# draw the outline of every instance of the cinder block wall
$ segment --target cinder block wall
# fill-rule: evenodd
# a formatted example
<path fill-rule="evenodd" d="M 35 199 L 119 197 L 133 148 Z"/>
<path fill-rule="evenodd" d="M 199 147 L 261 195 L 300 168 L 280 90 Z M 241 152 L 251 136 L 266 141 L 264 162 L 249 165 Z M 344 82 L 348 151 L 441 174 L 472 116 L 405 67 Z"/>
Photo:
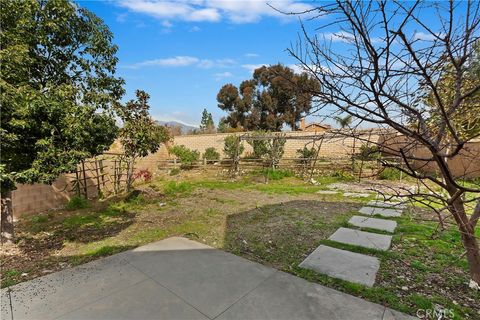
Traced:
<path fill-rule="evenodd" d="M 63 175 L 51 186 L 41 184 L 27 185 L 19 185 L 17 190 L 13 191 L 13 203 L 14 215 L 17 217 L 23 214 L 31 214 L 62 206 L 67 202 L 73 194 L 67 182 L 72 178 L 68 175 Z M 366 139 L 373 141 L 381 141 L 385 144 L 393 145 L 392 148 L 398 148 L 402 138 L 395 134 L 376 131 L 365 130 L 359 138 L 355 139 L 337 134 L 326 133 L 322 142 L 319 156 L 324 158 L 337 159 L 350 157 L 354 148 L 357 153 Z M 157 152 L 137 161 L 136 170 L 147 169 L 155 174 L 164 163 L 160 161 L 174 158 L 168 151 L 168 146 L 175 145 L 184 145 L 190 149 L 196 150 L 203 154 L 206 148 L 213 147 L 223 156 L 224 138 L 231 134 L 203 134 L 199 135 L 189 135 L 177 136 L 166 146 L 162 146 Z M 480 140 L 468 144 L 466 151 L 449 161 L 455 175 L 472 178 L 480 176 Z M 312 143 L 311 136 L 316 134 L 312 132 L 286 132 L 287 137 L 296 137 L 305 139 L 286 140 L 284 158 L 298 158 L 297 150 L 302 148 L 306 145 L 310 147 Z M 94 198 L 97 194 L 97 189 L 91 175 L 87 173 L 88 195 Z M 434 164 L 418 164 L 423 170 L 430 171 L 438 170 Z M 121 146 L 117 140 L 108 152 L 121 153 Z M 244 156 L 253 151 L 248 143 L 244 142 L 245 147 Z M 106 160 L 105 164 L 110 171 L 113 167 L 113 163 Z M 420 154 L 426 150 L 415 151 Z M 321 141 L 316 141 L 317 148 Z M 235 133 L 240 136 L 246 133 Z M 317 137 L 323 133 L 316 133 Z"/>

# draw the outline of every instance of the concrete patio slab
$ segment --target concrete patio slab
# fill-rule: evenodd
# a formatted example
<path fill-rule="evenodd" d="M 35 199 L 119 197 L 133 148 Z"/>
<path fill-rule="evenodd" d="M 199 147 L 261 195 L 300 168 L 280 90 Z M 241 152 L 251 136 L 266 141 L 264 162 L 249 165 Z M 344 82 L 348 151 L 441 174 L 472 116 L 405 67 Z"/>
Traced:
<path fill-rule="evenodd" d="M 390 232 L 394 232 L 397 226 L 397 221 L 382 219 L 372 218 L 361 216 L 352 216 L 348 223 L 354 226 L 362 228 L 369 228 Z"/>
<path fill-rule="evenodd" d="M 388 202 L 377 200 L 373 200 L 366 203 L 370 206 L 374 207 L 389 208 L 404 209 L 408 206 L 404 203 L 398 202 Z"/>
<path fill-rule="evenodd" d="M 322 320 L 376 320 L 383 319 L 384 308 L 380 306 L 320 285 L 310 283 L 303 279 L 281 272 L 277 272 L 258 287 L 223 313 L 218 319 L 225 320 L 229 319 L 242 320 L 258 320 L 262 319 L 283 320 L 307 320 L 311 319 Z"/>
<path fill-rule="evenodd" d="M 1 319 L 11 319 L 10 302 L 13 309 L 14 319 L 143 319 L 212 319 L 217 316 L 226 319 L 382 319 L 385 307 L 304 280 L 184 238 L 175 237 L 49 275 L 16 285 L 2 290 Z"/>
<path fill-rule="evenodd" d="M 367 232 L 346 228 L 341 227 L 333 234 L 329 237 L 329 241 L 330 240 L 346 244 L 354 245 L 373 249 L 382 250 L 384 251 L 389 249 L 391 242 L 392 237 L 389 235 L 385 235 Z"/>
<path fill-rule="evenodd" d="M 10 293 L 15 320 L 20 319 L 54 319 L 80 306 L 89 304 L 120 290 L 127 288 L 141 281 L 148 279 L 146 275 L 136 269 L 131 265 L 119 254 L 82 265 L 74 268 L 68 269 L 13 286 Z M 3 319 L 4 310 L 10 310 L 8 294 L 4 288 L 2 292 L 1 309 Z"/>
<path fill-rule="evenodd" d="M 129 260 L 136 268 L 181 297 L 187 302 L 209 317 L 214 317 L 251 290 L 276 270 L 243 259 L 239 260 L 237 256 L 218 250 L 213 250 L 209 247 L 184 238 L 172 238 L 149 245 L 146 255 L 145 248 L 133 251 L 133 257 Z M 190 249 L 183 249 L 185 246 Z"/>
<path fill-rule="evenodd" d="M 390 208 L 384 208 L 370 207 L 366 206 L 368 207 L 362 207 L 359 211 L 359 213 L 367 215 L 380 215 L 386 217 L 400 217 L 402 213 L 402 210 L 398 210 Z"/>
<path fill-rule="evenodd" d="M 356 283 L 359 283 L 370 287 L 374 285 L 376 274 L 380 266 L 380 261 L 375 257 L 370 256 L 330 247 L 321 244 L 317 249 L 308 256 L 299 266 L 308 269 L 325 274 L 332 277 L 341 279 Z"/>
<path fill-rule="evenodd" d="M 126 289 L 122 290 L 88 305 L 75 310 L 57 319 L 61 320 L 65 319 L 72 320 L 103 320 L 109 319 L 113 320 L 144 319 L 166 319 L 205 320 L 209 318 L 204 315 L 165 288 L 152 280 L 148 279 Z"/>

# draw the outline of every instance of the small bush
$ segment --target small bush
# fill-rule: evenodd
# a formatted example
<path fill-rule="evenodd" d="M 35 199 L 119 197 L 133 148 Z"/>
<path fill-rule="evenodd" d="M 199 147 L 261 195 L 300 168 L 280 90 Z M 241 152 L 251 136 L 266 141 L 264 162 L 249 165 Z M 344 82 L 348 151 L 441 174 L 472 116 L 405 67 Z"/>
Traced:
<path fill-rule="evenodd" d="M 210 147 L 206 149 L 203 155 L 203 159 L 210 160 L 219 160 L 220 158 L 220 154 L 216 150 L 214 147 Z"/>
<path fill-rule="evenodd" d="M 169 196 L 171 196 L 179 194 L 188 193 L 192 191 L 193 187 L 190 183 L 184 182 L 182 182 L 178 183 L 174 181 L 169 181 L 165 187 L 164 193 Z"/>
<path fill-rule="evenodd" d="M 306 146 L 302 149 L 297 149 L 296 153 L 300 159 L 299 162 L 303 164 L 307 164 L 308 163 L 315 158 L 317 151 L 314 147 L 310 148 L 307 148 Z"/>
<path fill-rule="evenodd" d="M 150 182 L 152 178 L 152 174 L 149 170 L 145 169 L 144 169 L 137 171 L 134 175 L 134 180 L 141 179 L 143 179 L 144 182 Z"/>
<path fill-rule="evenodd" d="M 169 151 L 178 158 L 180 159 L 182 168 L 189 168 L 199 160 L 200 154 L 198 151 L 189 149 L 183 145 L 176 145 L 178 146 L 171 147 Z"/>
<path fill-rule="evenodd" d="M 67 204 L 65 208 L 68 210 L 73 210 L 89 208 L 90 206 L 90 202 L 89 204 L 88 200 L 83 197 L 77 196 L 73 196 Z"/>
<path fill-rule="evenodd" d="M 401 176 L 401 171 L 395 168 L 386 167 L 379 173 L 378 178 L 382 180 L 400 180 Z"/>
<path fill-rule="evenodd" d="M 227 136 L 224 140 L 224 154 L 225 154 L 227 158 L 232 159 L 240 157 L 244 150 L 244 146 L 243 144 L 238 137 L 234 135 L 229 135 L 231 136 Z M 237 154 L 237 150 L 238 148 L 238 152 Z"/>

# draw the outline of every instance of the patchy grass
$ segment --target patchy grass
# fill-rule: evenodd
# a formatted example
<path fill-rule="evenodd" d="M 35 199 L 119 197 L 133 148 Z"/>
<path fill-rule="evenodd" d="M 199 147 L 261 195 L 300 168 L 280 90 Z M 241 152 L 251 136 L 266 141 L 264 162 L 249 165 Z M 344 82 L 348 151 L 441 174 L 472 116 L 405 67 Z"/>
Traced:
<path fill-rule="evenodd" d="M 73 196 L 75 197 L 72 197 L 65 207 L 67 211 L 68 210 L 72 210 L 85 209 L 90 207 L 90 204 L 88 200 L 83 197 L 77 196 Z"/>
<path fill-rule="evenodd" d="M 62 210 L 23 219 L 17 227 L 18 242 L 11 252 L 2 252 L 2 283 L 2 287 L 105 256 L 173 236 L 184 236 L 321 284 L 412 314 L 419 308 L 431 308 L 434 304 L 453 309 L 458 319 L 472 319 L 480 317 L 477 312 L 480 295 L 467 288 L 468 272 L 458 233 L 453 226 L 439 234 L 436 223 L 425 221 L 433 217 L 423 211 L 396 219 L 399 225 L 394 235 L 392 249 L 386 252 L 335 243 L 326 239 L 339 227 L 348 227 L 347 221 L 368 199 L 342 197 L 341 193 L 334 195 L 315 194 L 318 190 L 326 188 L 327 184 L 342 181 L 342 177 L 315 177 L 321 184 L 315 187 L 295 177 L 286 176 L 279 180 L 271 179 L 267 185 L 258 175 L 247 175 L 234 181 L 216 178 L 195 177 L 193 171 L 152 181 L 147 185 L 159 195 L 148 198 L 142 194 L 73 211 Z M 321 243 L 332 246 L 378 257 L 382 262 L 375 286 L 371 288 L 322 275 L 297 266 Z"/>

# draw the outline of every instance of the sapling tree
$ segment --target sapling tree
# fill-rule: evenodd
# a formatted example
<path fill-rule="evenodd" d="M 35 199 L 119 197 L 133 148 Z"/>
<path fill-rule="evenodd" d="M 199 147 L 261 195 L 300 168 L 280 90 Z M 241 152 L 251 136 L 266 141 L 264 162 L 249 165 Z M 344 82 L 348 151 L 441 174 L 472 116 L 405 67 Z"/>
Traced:
<path fill-rule="evenodd" d="M 0 10 L 1 29 L 0 36 L 0 61 L 1 65 L 0 88 L 1 122 L 0 136 L 1 144 L 1 165 L 0 169 L 1 189 L 1 242 L 12 242 L 14 233 L 11 197 L 17 183 L 51 183 L 62 173 L 73 171 L 79 161 L 98 154 L 109 148 L 116 135 L 117 127 L 111 110 L 123 94 L 123 80 L 115 76 L 117 46 L 112 43 L 113 35 L 103 21 L 87 10 L 67 0 L 50 1 L 21 0 L 17 1 L 1 1 Z"/>
<path fill-rule="evenodd" d="M 337 0 L 309 11 L 317 17 L 307 22 L 316 24 L 312 32 L 309 25 L 303 24 L 301 41 L 289 51 L 310 74 L 323 85 L 312 94 L 318 103 L 317 112 L 334 115 L 342 112 L 355 118 L 355 127 L 368 125 L 384 132 L 383 139 L 373 139 L 355 134 L 355 129 L 338 133 L 363 140 L 369 146 L 377 146 L 384 155 L 394 157 L 396 161 L 382 160 L 383 166 L 395 168 L 419 181 L 421 188 L 392 190 L 391 194 L 430 206 L 437 213 L 442 225 L 453 222 L 459 230 L 469 267 L 472 288 L 480 284 L 480 248 L 475 233 L 480 215 L 480 185 L 474 181 L 468 185 L 461 181 L 471 173 L 468 164 L 463 172 L 455 172 L 451 160 L 458 156 L 464 157 L 467 163 L 473 164 L 479 161 L 480 155 L 469 147 L 469 142 L 477 137 L 480 123 L 480 86 L 479 49 L 480 3 L 476 1 L 455 2 L 351 1 Z M 335 50 L 332 46 L 333 40 L 342 42 L 342 50 Z M 437 174 L 424 169 L 428 166 L 435 166 Z M 433 24 L 431 14 L 437 15 Z"/>
<path fill-rule="evenodd" d="M 127 171 L 126 180 L 127 191 L 130 191 L 132 186 L 134 173 L 135 163 L 138 158 L 147 156 L 150 153 L 156 152 L 160 147 L 162 143 L 166 143 L 170 139 L 168 130 L 166 127 L 158 125 L 149 114 L 150 107 L 148 103 L 150 96 L 145 92 L 141 90 L 136 90 L 136 100 L 131 100 L 125 104 L 117 107 L 117 112 L 124 125 L 120 129 L 119 137 L 124 151 L 124 156 L 127 162 Z"/>

